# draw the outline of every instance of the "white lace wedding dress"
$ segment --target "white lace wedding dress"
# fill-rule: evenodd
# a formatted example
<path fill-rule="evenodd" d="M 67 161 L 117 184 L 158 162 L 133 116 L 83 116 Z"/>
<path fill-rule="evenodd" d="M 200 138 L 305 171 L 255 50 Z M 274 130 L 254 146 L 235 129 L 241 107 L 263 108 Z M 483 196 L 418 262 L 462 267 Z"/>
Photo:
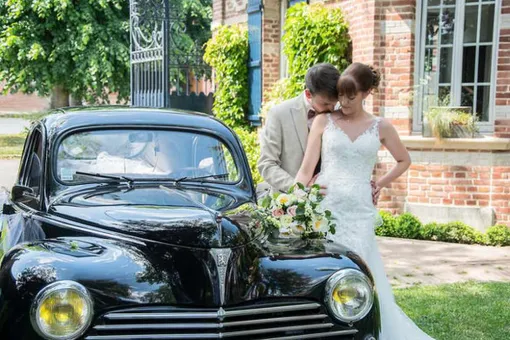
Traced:
<path fill-rule="evenodd" d="M 379 301 L 382 320 L 381 334 L 378 340 L 419 340 L 432 339 L 415 325 L 412 320 L 407 317 L 395 302 L 391 286 L 386 276 L 381 256 L 375 238 L 375 227 L 383 223 L 372 201 L 371 175 L 377 160 L 377 153 L 381 145 L 379 137 L 379 124 L 380 118 L 375 118 L 373 124 L 364 132 L 353 141 L 344 131 L 333 122 L 332 118 L 328 115 L 328 123 L 322 137 L 322 170 L 316 182 L 328 186 L 328 191 L 323 206 L 331 211 L 336 219 L 336 234 L 328 236 L 332 241 L 346 246 L 360 255 L 366 262 L 372 272 Z"/>

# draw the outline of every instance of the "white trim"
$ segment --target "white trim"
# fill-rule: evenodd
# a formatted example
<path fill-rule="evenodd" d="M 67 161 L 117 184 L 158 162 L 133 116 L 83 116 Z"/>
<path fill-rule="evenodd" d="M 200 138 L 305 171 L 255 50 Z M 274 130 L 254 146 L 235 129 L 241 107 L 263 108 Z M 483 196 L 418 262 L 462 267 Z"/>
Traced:
<path fill-rule="evenodd" d="M 422 59 L 423 54 L 422 51 L 422 45 L 424 45 L 424 40 L 422 37 L 424 33 L 422 21 L 423 4 L 424 0 L 417 0 L 416 5 L 415 28 L 415 53 L 414 82 L 415 86 L 413 87 L 414 91 L 413 106 L 413 119 L 412 128 L 414 132 L 422 131 L 422 121 L 420 113 L 421 104 L 418 105 L 415 97 L 418 96 L 421 103 L 421 97 L 423 99 L 422 91 L 421 87 L 415 87 L 420 85 L 421 68 L 423 64 Z"/>
<path fill-rule="evenodd" d="M 410 115 L 409 108 L 406 106 L 384 106 L 380 108 L 380 113 L 382 117 L 390 119 L 409 119 Z"/>
<path fill-rule="evenodd" d="M 510 29 L 510 13 L 504 13 L 506 14 L 501 14 L 501 29 Z M 498 6 L 501 7 L 500 4 L 499 0 L 498 2 Z"/>
<path fill-rule="evenodd" d="M 495 119 L 510 119 L 510 106 L 495 106 Z"/>

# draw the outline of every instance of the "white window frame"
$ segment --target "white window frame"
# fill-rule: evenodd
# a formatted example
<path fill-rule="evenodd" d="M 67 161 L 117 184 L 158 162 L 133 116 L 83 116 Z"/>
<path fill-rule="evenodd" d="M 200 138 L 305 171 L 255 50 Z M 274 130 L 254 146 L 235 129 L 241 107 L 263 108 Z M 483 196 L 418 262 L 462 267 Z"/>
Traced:
<path fill-rule="evenodd" d="M 422 113 L 423 86 L 420 86 L 420 80 L 424 78 L 425 37 L 426 29 L 427 0 L 418 0 L 416 8 L 415 62 L 414 79 L 416 94 L 420 99 L 414 101 L 413 124 L 413 132 L 422 132 Z M 466 0 L 457 0 L 455 7 L 455 20 L 452 64 L 453 72 L 451 82 L 451 106 L 460 106 L 462 81 L 463 41 L 465 10 Z M 499 49 L 500 21 L 502 0 L 494 0 L 495 9 L 494 16 L 494 25 L 491 62 L 492 63 L 489 102 L 489 118 L 487 122 L 479 122 L 478 127 L 481 133 L 490 133 L 494 132 L 495 109 L 495 99 L 497 79 L 497 60 Z M 474 84 L 478 84 L 477 79 L 478 68 L 475 71 Z M 477 37 L 479 36 L 481 24 L 477 26 Z M 478 66 L 478 52 L 475 64 Z M 481 14 L 479 11 L 479 18 Z"/>

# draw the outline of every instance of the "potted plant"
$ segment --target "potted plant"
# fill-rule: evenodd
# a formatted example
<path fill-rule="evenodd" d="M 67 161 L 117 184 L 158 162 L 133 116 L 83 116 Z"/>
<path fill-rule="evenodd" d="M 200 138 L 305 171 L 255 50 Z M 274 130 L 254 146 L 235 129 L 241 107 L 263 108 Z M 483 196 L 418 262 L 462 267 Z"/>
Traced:
<path fill-rule="evenodd" d="M 433 136 L 439 139 L 446 138 L 474 138 L 478 130 L 476 125 L 477 119 L 471 112 L 471 107 L 460 107 L 438 106 L 436 107 L 430 107 L 428 112 L 424 113 L 423 130 L 423 137 L 431 137 Z"/>

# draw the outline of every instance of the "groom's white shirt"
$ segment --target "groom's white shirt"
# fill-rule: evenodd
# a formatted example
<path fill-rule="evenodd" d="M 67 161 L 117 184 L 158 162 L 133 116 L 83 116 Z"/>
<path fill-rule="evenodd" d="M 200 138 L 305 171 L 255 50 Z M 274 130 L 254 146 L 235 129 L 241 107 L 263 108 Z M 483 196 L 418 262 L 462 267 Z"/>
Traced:
<path fill-rule="evenodd" d="M 271 187 L 273 191 L 287 191 L 294 182 L 294 179 L 302 163 L 306 146 L 308 135 L 308 128 L 307 115 L 308 109 L 306 104 L 307 98 L 302 94 L 295 98 L 285 101 L 269 110 L 265 126 L 262 130 L 260 137 L 261 154 L 257 164 L 258 169 L 264 179 Z"/>

